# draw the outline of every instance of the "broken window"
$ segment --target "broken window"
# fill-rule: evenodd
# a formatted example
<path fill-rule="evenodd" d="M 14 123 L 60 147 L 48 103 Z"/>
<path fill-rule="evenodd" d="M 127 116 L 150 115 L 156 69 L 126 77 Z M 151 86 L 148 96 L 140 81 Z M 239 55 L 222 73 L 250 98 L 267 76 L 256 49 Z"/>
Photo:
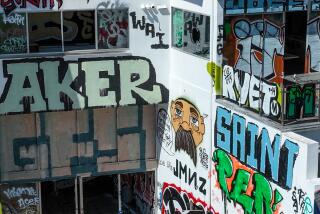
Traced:
<path fill-rule="evenodd" d="M 172 8 L 172 46 L 179 49 L 189 53 L 197 55 L 202 57 L 209 58 L 210 52 L 210 17 L 201 14 L 180 10 L 182 9 Z"/>
<path fill-rule="evenodd" d="M 129 41 L 128 18 L 128 9 L 112 9 L 108 10 L 97 10 L 98 32 L 98 48 L 101 49 L 125 48 L 128 48 Z"/>
<path fill-rule="evenodd" d="M 95 49 L 95 11 L 68 11 L 63 13 L 63 24 L 64 46 L 64 50 L 67 51 L 74 50 Z"/>
<path fill-rule="evenodd" d="M 42 12 L 40 13 L 29 13 L 28 16 L 29 43 L 30 52 L 61 52 L 62 50 L 61 20 L 60 12 Z"/>

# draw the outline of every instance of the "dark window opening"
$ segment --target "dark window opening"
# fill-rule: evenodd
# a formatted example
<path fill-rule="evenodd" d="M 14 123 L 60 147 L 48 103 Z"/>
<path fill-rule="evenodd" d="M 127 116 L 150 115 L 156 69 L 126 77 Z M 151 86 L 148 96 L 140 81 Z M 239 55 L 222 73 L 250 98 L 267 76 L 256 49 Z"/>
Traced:
<path fill-rule="evenodd" d="M 117 175 L 106 175 L 108 176 L 93 177 L 83 178 L 83 188 L 84 214 L 95 214 L 118 213 L 119 208 L 118 193 L 118 184 Z"/>
<path fill-rule="evenodd" d="M 298 74 L 304 73 L 305 60 L 306 50 L 306 42 L 307 20 L 307 11 L 300 11 L 298 12 L 287 12 L 285 20 L 285 49 L 284 64 L 285 76 L 289 75 Z"/>
<path fill-rule="evenodd" d="M 141 213 L 146 214 L 151 214 L 155 212 L 153 206 L 154 202 L 155 184 L 155 173 L 152 171 L 148 172 L 129 174 L 125 174 L 121 175 L 121 192 L 122 210 L 124 214 L 139 214 Z"/>
<path fill-rule="evenodd" d="M 95 49 L 95 11 L 69 11 L 67 12 L 63 12 L 63 27 L 64 43 L 64 47 L 65 51 L 91 49 Z"/>
<path fill-rule="evenodd" d="M 67 179 L 69 180 L 52 181 L 42 182 L 41 185 L 41 193 L 42 209 L 42 213 L 47 214 L 71 214 L 75 213 L 76 208 L 75 207 L 75 180 L 73 179 Z"/>
<path fill-rule="evenodd" d="M 32 13 L 28 14 L 29 41 L 30 52 L 61 52 L 62 50 L 61 22 L 60 12 L 43 12 L 41 13 Z"/>

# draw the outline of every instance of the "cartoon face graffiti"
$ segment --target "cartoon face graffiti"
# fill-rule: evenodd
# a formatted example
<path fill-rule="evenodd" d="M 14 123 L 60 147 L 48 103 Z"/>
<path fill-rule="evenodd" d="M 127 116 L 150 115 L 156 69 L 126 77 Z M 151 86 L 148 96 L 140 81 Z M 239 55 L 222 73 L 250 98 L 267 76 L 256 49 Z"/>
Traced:
<path fill-rule="evenodd" d="M 195 166 L 197 162 L 197 152 L 196 147 L 202 142 L 205 131 L 204 118 L 200 114 L 199 110 L 190 102 L 187 99 L 179 98 L 171 102 L 170 112 L 171 114 L 171 122 L 174 130 L 176 134 L 175 137 L 175 150 L 182 150 L 186 152 L 194 162 Z"/>

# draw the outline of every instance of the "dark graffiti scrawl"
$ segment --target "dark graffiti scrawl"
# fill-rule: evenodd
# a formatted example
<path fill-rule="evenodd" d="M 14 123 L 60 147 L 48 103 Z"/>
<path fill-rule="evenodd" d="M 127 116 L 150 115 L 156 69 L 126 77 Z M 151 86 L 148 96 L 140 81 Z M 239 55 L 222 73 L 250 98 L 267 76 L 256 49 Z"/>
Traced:
<path fill-rule="evenodd" d="M 311 200 L 307 195 L 308 194 L 301 189 L 301 188 L 294 187 L 293 191 L 292 192 L 292 197 L 294 212 L 296 214 L 306 214 L 313 213 L 313 210 Z"/>
<path fill-rule="evenodd" d="M 188 192 L 173 184 L 164 183 L 163 185 L 162 196 L 161 213 L 164 214 L 189 213 L 187 212 L 185 211 L 195 211 L 190 213 L 206 213 L 210 214 L 211 213 L 215 214 L 216 213 L 211 206 L 204 201 L 199 198 L 194 197 L 192 193 Z"/>
<path fill-rule="evenodd" d="M 145 35 L 147 36 L 151 36 L 151 38 L 158 37 L 158 43 L 156 44 L 152 44 L 151 47 L 153 49 L 168 49 L 169 47 L 169 45 L 163 43 L 163 38 L 165 35 L 165 33 L 159 32 L 155 32 L 155 25 L 151 23 L 146 22 L 146 20 L 145 16 L 142 16 L 141 20 L 138 20 L 136 16 L 136 12 L 131 12 L 130 15 L 132 19 L 133 30 L 134 29 L 138 29 L 138 28 L 143 31 L 145 31 Z"/>
<path fill-rule="evenodd" d="M 173 169 L 173 174 L 182 181 L 183 181 L 190 186 L 197 190 L 204 195 L 208 194 L 207 193 L 207 179 L 203 177 L 200 176 L 197 172 L 198 171 L 194 171 L 185 164 L 181 163 L 181 161 L 177 160 L 174 168 Z"/>
<path fill-rule="evenodd" d="M 62 6 L 63 2 L 63 0 L 0 0 L 1 4 L 0 4 L 2 8 L 3 8 L 6 15 L 10 14 L 13 11 L 17 8 L 26 8 L 28 4 L 38 8 L 42 7 L 43 8 L 48 8 L 48 6 L 51 10 L 55 5 L 57 1 L 58 8 L 60 8 Z"/>
<path fill-rule="evenodd" d="M 0 203 L 1 209 L 0 213 L 11 214 L 26 214 L 39 213 L 39 209 L 40 199 L 38 193 L 37 185 L 34 183 L 30 183 L 26 184 L 1 184 L 0 189 Z"/>
<path fill-rule="evenodd" d="M 77 61 L 65 61 L 61 58 L 16 60 L 3 62 L 3 67 L 4 77 L 8 79 L 0 99 L 0 114 L 17 113 L 79 109 L 83 109 L 92 107 L 115 106 L 121 106 L 139 104 L 147 104 L 168 102 L 168 91 L 163 85 L 156 83 L 156 75 L 154 67 L 147 58 L 139 57 L 117 57 L 115 58 L 106 58 L 80 59 Z"/>

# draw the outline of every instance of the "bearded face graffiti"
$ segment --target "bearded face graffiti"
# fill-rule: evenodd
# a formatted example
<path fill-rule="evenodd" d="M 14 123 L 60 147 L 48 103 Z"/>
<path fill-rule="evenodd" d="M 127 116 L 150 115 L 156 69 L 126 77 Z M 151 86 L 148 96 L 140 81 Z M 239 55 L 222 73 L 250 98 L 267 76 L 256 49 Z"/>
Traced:
<path fill-rule="evenodd" d="M 195 166 L 197 165 L 197 146 L 202 143 L 203 137 L 205 130 L 204 120 L 199 111 L 192 103 L 187 100 L 182 98 L 179 98 L 171 102 L 170 112 L 171 114 L 171 121 L 173 128 L 175 132 L 175 151 L 184 151 L 189 155 Z"/>

